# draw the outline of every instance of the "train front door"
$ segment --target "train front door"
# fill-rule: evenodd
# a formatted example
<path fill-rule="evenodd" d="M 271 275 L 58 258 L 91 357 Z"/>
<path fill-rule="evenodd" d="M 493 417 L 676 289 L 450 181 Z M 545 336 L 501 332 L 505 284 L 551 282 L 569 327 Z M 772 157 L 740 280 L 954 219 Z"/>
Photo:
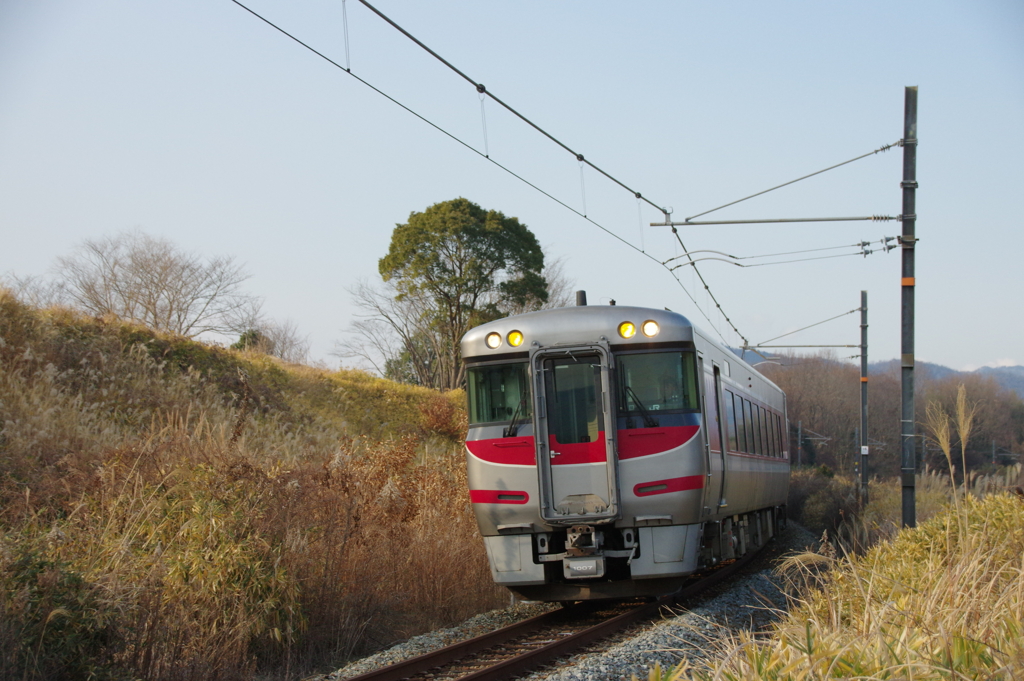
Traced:
<path fill-rule="evenodd" d="M 609 373 L 612 358 L 608 349 L 599 345 L 567 348 L 545 348 L 534 352 L 532 359 L 535 381 L 534 389 L 538 472 L 540 479 L 541 515 L 544 520 L 557 524 L 587 524 L 616 518 L 619 512 L 617 473 Z"/>

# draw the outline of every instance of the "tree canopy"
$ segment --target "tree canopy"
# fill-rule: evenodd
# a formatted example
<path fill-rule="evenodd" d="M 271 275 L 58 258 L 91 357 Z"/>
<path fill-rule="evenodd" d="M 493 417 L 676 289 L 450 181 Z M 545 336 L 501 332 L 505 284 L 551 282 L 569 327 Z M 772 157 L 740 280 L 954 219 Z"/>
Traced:
<path fill-rule="evenodd" d="M 464 375 L 458 355 L 458 341 L 472 326 L 503 316 L 513 309 L 537 309 L 548 300 L 548 284 L 543 274 L 544 255 L 535 235 L 517 219 L 494 210 L 486 210 L 463 197 L 432 205 L 423 212 L 412 212 L 407 223 L 395 226 L 388 254 L 379 261 L 379 271 L 384 281 L 394 288 L 396 302 L 416 302 L 408 307 L 417 317 L 416 328 L 428 327 L 435 336 L 429 344 L 422 339 L 403 339 L 404 349 L 412 355 L 415 346 L 430 347 L 430 357 L 411 357 L 415 367 L 434 361 L 428 384 L 443 390 L 461 386 Z"/>

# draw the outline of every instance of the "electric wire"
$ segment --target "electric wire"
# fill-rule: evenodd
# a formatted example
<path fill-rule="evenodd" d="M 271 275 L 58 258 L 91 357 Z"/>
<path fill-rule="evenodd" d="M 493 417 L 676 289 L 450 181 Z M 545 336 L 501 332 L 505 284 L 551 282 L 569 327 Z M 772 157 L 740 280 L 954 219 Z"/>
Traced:
<path fill-rule="evenodd" d="M 347 0 L 342 0 L 343 27 L 343 31 L 345 47 L 345 53 L 346 65 L 345 70 L 351 72 L 351 67 L 349 41 L 348 21 L 347 14 Z"/>
<path fill-rule="evenodd" d="M 865 248 L 875 242 L 863 241 L 853 244 L 831 247 L 826 247 L 768 254 L 748 256 L 736 256 L 721 251 L 710 249 L 704 249 L 689 251 L 690 254 L 705 253 L 713 253 L 737 260 L 753 259 L 791 255 L 832 250 L 837 250 L 847 248 Z M 884 237 L 876 242 L 884 245 L 896 237 Z M 676 256 L 665 261 L 661 264 L 666 264 L 683 256 Z"/>
<path fill-rule="evenodd" d="M 572 149 L 521 113 L 487 90 L 484 84 L 473 79 L 445 59 L 372 5 L 366 0 L 358 0 L 366 7 L 425 51 L 475 87 L 480 94 L 485 94 L 511 113 L 543 135 L 567 152 L 573 155 L 579 162 L 584 163 L 603 175 L 608 179 L 663 213 L 664 208 L 655 204 L 613 176 L 591 162 L 585 159 L 584 155 Z"/>
<path fill-rule="evenodd" d="M 806 262 L 825 259 L 829 259 L 870 254 L 871 251 L 866 252 L 860 251 L 858 252 L 841 254 L 788 260 L 763 263 L 744 264 L 721 258 L 711 256 L 696 259 L 676 265 L 670 268 L 673 271 L 680 268 L 693 265 L 697 262 L 708 261 L 718 261 L 744 268 L 752 268 L 766 266 Z"/>
<path fill-rule="evenodd" d="M 352 77 L 365 86 L 467 149 L 487 160 L 503 171 L 590 223 L 628 247 L 660 265 L 664 266 L 659 260 L 586 215 L 487 155 L 417 112 L 306 43 L 237 0 L 230 0 L 235 4 L 269 26 Z M 670 269 L 665 267 L 676 281 L 679 286 L 716 332 L 725 340 L 721 332 L 699 305 L 693 295 Z M 360 0 L 364 4 L 451 68 L 471 82 L 470 79 L 427 48 L 421 43 L 368 4 Z M 641 196 L 639 192 L 634 192 L 637 199 L 642 200 L 664 212 L 664 209 L 657 206 Z M 628 190 L 633 191 L 596 167 L 588 163 L 594 168 Z M 730 325 L 743 340 L 748 341 L 730 321 Z M 495 101 L 508 108 L 504 103 L 492 96 Z M 551 139 L 568 150 L 570 150 L 552 137 Z M 585 162 L 581 155 L 577 155 L 580 162 Z M 530 122 L 513 110 L 509 109 L 528 122 Z M 718 309 L 724 314 L 719 304 Z"/>
<path fill-rule="evenodd" d="M 716 307 L 726 321 L 732 329 L 743 341 L 744 345 L 749 345 L 749 341 L 737 328 L 729 316 L 725 314 L 724 310 L 719 302 L 710 289 L 702 274 L 698 270 L 688 250 L 682 242 L 677 229 L 673 226 L 671 229 L 684 253 L 690 260 L 689 264 L 693 266 L 693 270 L 696 274 L 707 292 L 708 296 L 714 301 Z M 721 331 L 715 327 L 708 316 L 698 305 L 698 308 L 720 336 L 722 336 Z M 669 271 L 674 274 L 675 268 L 669 268 Z M 679 281 L 678 276 L 675 280 Z"/>
<path fill-rule="evenodd" d="M 801 177 L 751 195 L 686 218 L 684 221 L 688 222 L 693 219 L 722 209 L 770 192 L 848 164 L 879 153 L 884 152 L 896 146 L 902 146 L 902 139 L 894 143 L 885 145 L 873 151 Z"/>

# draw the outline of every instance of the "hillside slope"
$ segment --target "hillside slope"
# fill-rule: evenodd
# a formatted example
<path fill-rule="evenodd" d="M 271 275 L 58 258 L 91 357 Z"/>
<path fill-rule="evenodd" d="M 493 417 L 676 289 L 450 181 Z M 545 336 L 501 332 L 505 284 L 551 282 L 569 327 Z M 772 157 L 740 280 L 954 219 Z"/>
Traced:
<path fill-rule="evenodd" d="M 95 319 L 64 310 L 35 310 L 0 290 L 0 678 L 66 678 L 231 679 L 336 666 L 349 655 L 490 608 L 502 601 L 491 579 L 466 492 L 461 438 L 465 427 L 464 397 L 385 381 L 357 371 L 332 371 L 288 365 L 264 355 L 239 353 L 107 319 Z"/>

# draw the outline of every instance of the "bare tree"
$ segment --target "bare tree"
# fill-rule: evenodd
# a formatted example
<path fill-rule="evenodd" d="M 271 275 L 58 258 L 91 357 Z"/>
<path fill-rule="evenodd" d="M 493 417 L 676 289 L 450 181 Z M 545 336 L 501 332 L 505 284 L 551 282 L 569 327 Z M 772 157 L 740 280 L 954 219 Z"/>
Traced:
<path fill-rule="evenodd" d="M 564 272 L 565 259 L 561 257 L 547 261 L 541 273 L 546 282 L 548 297 L 544 302 L 533 299 L 520 303 L 510 299 L 494 296 L 488 301 L 505 316 L 510 316 L 543 309 L 551 309 L 570 306 L 574 304 L 575 280 L 568 278 Z"/>
<path fill-rule="evenodd" d="M 262 317 L 251 321 L 241 335 L 239 341 L 230 346 L 232 349 L 257 351 L 277 357 L 287 362 L 302 363 L 308 361 L 311 342 L 308 335 L 304 336 L 300 335 L 297 324 L 291 320 L 278 322 Z"/>
<path fill-rule="evenodd" d="M 68 305 L 68 297 L 67 290 L 63 282 L 47 280 L 41 277 L 33 276 L 20 277 L 10 274 L 0 278 L 0 285 L 8 289 L 23 303 L 39 308 Z"/>
<path fill-rule="evenodd" d="M 399 296 L 393 282 L 382 283 L 378 288 L 364 281 L 349 290 L 355 304 L 363 311 L 351 326 L 349 338 L 337 344 L 333 354 L 342 358 L 360 359 L 380 375 L 397 380 L 429 386 L 435 385 L 439 373 L 452 369 L 444 363 L 452 361 L 452 353 L 448 352 L 444 338 L 433 323 L 433 310 L 427 293 L 419 292 Z"/>
<path fill-rule="evenodd" d="M 241 285 L 250 276 L 229 257 L 216 257 L 204 261 L 199 256 L 182 251 L 169 241 L 134 231 L 81 243 L 72 255 L 58 259 L 58 272 L 72 304 L 93 314 L 102 315 L 108 314 L 193 338 L 205 332 L 237 332 L 239 315 L 259 304 L 254 297 L 242 293 Z"/>

